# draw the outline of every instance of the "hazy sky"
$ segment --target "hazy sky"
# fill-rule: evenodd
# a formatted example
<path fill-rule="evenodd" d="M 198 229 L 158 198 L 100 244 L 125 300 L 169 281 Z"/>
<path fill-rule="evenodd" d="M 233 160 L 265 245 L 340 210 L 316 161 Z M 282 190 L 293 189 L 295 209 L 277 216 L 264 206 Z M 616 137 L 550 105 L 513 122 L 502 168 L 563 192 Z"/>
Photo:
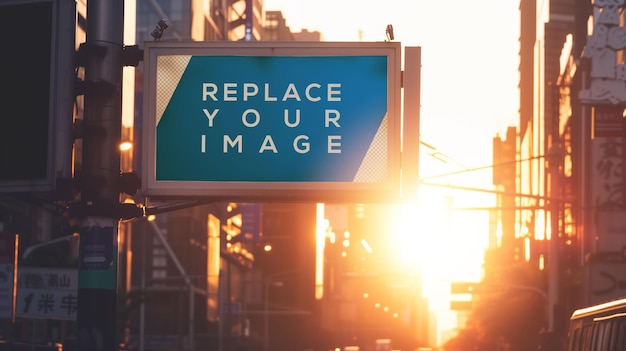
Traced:
<path fill-rule="evenodd" d="M 421 177 L 458 171 L 463 169 L 483 167 L 492 164 L 492 138 L 498 133 L 503 136 L 508 126 L 518 126 L 519 94 L 518 90 L 519 40 L 519 0 L 448 1 L 400 0 L 373 1 L 353 0 L 264 0 L 265 10 L 281 10 L 292 31 L 320 31 L 326 41 L 386 41 L 385 28 L 390 23 L 394 28 L 395 40 L 406 46 L 418 46 L 422 47 L 421 116 L 421 140 L 434 146 L 454 161 L 447 164 L 421 153 L 420 165 Z M 489 220 L 487 211 L 455 211 L 449 217 L 441 211 L 444 196 L 452 197 L 455 207 L 495 206 L 494 197 L 483 193 L 421 186 L 419 208 L 408 215 L 406 226 L 417 228 L 417 232 L 403 231 L 410 236 L 401 239 L 404 243 L 412 238 L 416 241 L 414 246 L 420 264 L 436 269 L 424 273 L 427 285 L 429 274 L 435 284 L 430 296 L 433 300 L 449 291 L 449 280 L 471 279 L 476 281 L 480 277 L 483 250 L 486 246 Z M 446 183 L 486 189 L 491 188 L 491 168 L 481 172 L 471 172 L 456 177 L 436 179 Z M 438 308 L 446 310 L 448 301 L 442 298 Z M 440 320 L 441 326 L 453 328 L 450 321 L 444 322 Z"/>
<path fill-rule="evenodd" d="M 396 40 L 407 46 L 422 46 L 422 110 L 421 129 L 422 139 L 436 146 L 469 166 L 481 166 L 491 163 L 490 155 L 485 155 L 484 150 L 491 147 L 491 138 L 499 131 L 502 135 L 508 126 L 517 125 L 518 101 L 519 4 L 519 0 L 449 1 L 398 0 L 375 1 L 349 0 L 264 0 L 265 10 L 281 10 L 293 32 L 304 29 L 321 31 L 326 41 L 386 41 L 385 30 L 388 23 L 393 25 Z"/>

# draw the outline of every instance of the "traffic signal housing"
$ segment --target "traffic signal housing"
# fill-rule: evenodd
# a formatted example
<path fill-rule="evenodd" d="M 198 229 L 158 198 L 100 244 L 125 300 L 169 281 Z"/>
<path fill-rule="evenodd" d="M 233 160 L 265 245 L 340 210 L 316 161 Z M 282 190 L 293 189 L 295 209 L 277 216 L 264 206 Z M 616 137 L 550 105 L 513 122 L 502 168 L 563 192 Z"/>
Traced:
<path fill-rule="evenodd" d="M 71 178 L 72 166 L 72 127 L 73 119 L 75 68 L 74 64 L 76 21 L 76 5 L 74 0 L 0 0 L 0 29 L 2 46 L 4 51 L 0 58 L 0 192 L 34 192 L 54 190 L 58 178 Z"/>

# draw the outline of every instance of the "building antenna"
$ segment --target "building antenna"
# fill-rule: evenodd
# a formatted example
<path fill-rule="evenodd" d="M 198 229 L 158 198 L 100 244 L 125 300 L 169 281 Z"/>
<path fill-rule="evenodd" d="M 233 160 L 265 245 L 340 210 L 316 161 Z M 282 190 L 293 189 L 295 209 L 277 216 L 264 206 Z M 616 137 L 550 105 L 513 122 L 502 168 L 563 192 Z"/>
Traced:
<path fill-rule="evenodd" d="M 393 41 L 394 39 L 394 35 L 393 28 L 392 24 L 388 24 L 386 28 L 386 32 L 387 40 L 389 41 Z"/>
<path fill-rule="evenodd" d="M 154 41 L 159 41 L 161 38 L 164 32 L 169 26 L 169 25 L 165 19 L 161 19 L 158 23 L 154 30 L 151 33 L 151 35 L 154 39 Z"/>

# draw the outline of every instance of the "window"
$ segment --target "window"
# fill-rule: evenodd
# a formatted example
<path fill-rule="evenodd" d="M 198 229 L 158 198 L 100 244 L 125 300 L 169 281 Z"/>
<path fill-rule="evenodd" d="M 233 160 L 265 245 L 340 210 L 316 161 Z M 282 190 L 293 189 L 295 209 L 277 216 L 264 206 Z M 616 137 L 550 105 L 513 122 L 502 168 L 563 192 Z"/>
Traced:
<path fill-rule="evenodd" d="M 569 338 L 567 351 L 577 351 L 581 350 L 581 329 L 577 328 L 572 331 L 570 331 L 571 334 Z"/>
<path fill-rule="evenodd" d="M 582 338 L 580 346 L 583 346 L 579 349 L 581 350 L 591 350 L 592 334 L 593 329 L 591 325 L 584 325 L 582 329 L 581 336 L 582 334 Z"/>
<path fill-rule="evenodd" d="M 614 350 L 626 350 L 626 318 L 619 318 L 616 322 L 615 327 L 613 331 L 614 339 Z"/>
<path fill-rule="evenodd" d="M 597 351 L 603 350 L 603 345 L 605 337 L 605 335 L 606 323 L 600 322 L 598 323 L 594 323 L 593 332 L 592 346 L 592 350 L 599 350 Z"/>

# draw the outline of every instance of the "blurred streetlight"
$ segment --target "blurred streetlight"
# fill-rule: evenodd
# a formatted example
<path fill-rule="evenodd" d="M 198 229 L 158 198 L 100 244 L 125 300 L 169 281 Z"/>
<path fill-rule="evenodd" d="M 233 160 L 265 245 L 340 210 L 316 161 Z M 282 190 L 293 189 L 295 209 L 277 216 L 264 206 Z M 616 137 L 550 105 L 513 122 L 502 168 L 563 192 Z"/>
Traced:
<path fill-rule="evenodd" d="M 119 143 L 118 147 L 120 152 L 120 170 L 124 171 L 128 171 L 132 170 L 132 164 L 133 156 L 132 152 L 133 144 L 130 140 L 126 140 Z M 124 131 L 125 134 L 129 132 Z"/>
<path fill-rule="evenodd" d="M 120 151 L 127 151 L 131 150 L 133 145 L 132 142 L 128 141 L 123 141 L 125 142 L 121 142 L 119 146 Z"/>

